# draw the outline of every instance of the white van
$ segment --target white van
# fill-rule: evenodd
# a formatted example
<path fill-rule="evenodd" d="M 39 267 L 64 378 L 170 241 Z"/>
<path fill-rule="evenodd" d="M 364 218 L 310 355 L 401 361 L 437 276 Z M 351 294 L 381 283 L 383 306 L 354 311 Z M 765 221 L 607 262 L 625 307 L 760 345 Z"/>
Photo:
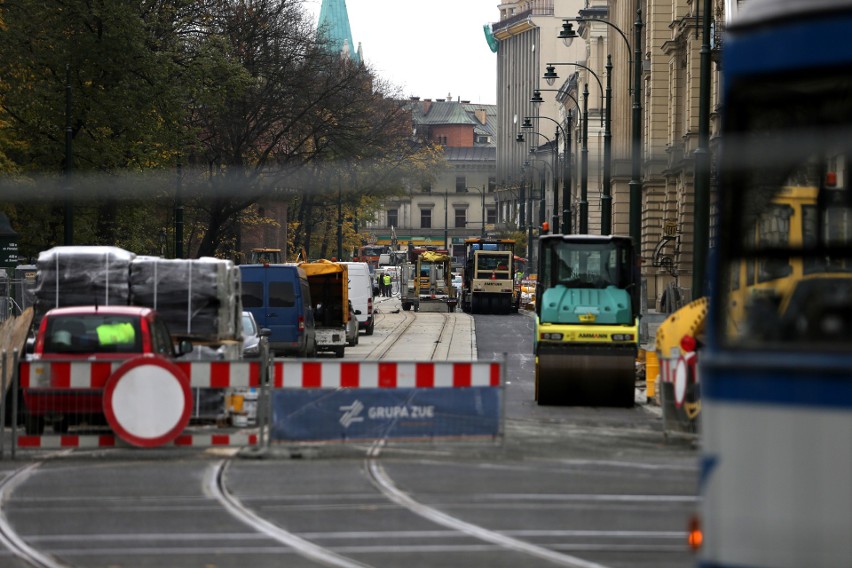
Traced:
<path fill-rule="evenodd" d="M 371 276 L 370 267 L 366 262 L 340 262 L 347 265 L 349 278 L 348 294 L 358 320 L 359 329 L 365 330 L 366 335 L 373 335 L 374 325 L 373 309 L 374 303 L 373 282 L 374 276 Z"/>

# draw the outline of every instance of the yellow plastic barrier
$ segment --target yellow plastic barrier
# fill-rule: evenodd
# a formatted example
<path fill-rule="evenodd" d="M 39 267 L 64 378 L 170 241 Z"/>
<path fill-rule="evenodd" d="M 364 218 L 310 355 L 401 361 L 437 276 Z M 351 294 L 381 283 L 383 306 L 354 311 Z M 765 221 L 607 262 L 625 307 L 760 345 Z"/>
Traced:
<path fill-rule="evenodd" d="M 648 399 L 656 397 L 656 385 L 659 375 L 659 360 L 655 351 L 647 351 L 645 354 L 646 395 Z"/>

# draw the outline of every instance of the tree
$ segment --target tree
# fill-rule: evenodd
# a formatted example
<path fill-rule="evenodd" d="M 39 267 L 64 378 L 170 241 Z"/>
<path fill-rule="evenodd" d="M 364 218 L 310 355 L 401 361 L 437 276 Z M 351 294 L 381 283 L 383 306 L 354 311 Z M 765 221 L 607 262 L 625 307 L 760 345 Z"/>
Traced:
<path fill-rule="evenodd" d="M 134 232 L 149 234 L 147 226 L 140 227 L 133 221 L 122 227 L 122 220 L 136 216 L 130 210 L 163 196 L 162 187 L 133 185 L 135 201 L 123 201 L 119 198 L 130 193 L 124 175 L 172 165 L 175 147 L 184 145 L 189 138 L 183 121 L 187 88 L 184 82 L 185 51 L 181 47 L 180 35 L 193 28 L 204 4 L 185 0 L 148 1 L 133 5 L 115 2 L 93 4 L 82 0 L 52 1 L 17 0 L 0 4 L 0 16 L 5 27 L 0 37 L 0 78 L 0 110 L 4 118 L 0 140 L 0 154 L 5 154 L 20 172 L 31 177 L 37 190 L 35 204 L 16 203 L 20 217 L 38 219 L 47 214 L 51 228 L 62 225 L 64 186 L 54 176 L 69 167 L 77 175 L 69 181 L 75 203 L 74 214 L 84 222 L 74 224 L 83 242 L 116 242 Z M 103 193 L 89 186 L 93 172 L 109 177 L 109 189 Z M 54 244 L 62 231 L 51 230 L 38 233 L 41 248 Z M 66 122 L 69 118 L 74 163 L 65 164 Z M 71 99 L 70 114 L 66 106 L 66 94 Z M 96 229 L 93 234 L 86 230 L 93 225 Z"/>

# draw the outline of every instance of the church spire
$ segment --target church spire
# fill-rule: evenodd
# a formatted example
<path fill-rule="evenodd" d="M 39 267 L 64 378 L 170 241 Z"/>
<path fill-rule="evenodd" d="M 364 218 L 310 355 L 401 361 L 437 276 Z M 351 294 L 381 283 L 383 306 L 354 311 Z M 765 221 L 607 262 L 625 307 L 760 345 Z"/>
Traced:
<path fill-rule="evenodd" d="M 360 43 L 355 51 L 345 0 L 323 0 L 321 7 L 318 25 L 320 32 L 325 34 L 331 45 L 333 51 L 348 57 L 356 63 L 360 63 L 361 56 Z"/>

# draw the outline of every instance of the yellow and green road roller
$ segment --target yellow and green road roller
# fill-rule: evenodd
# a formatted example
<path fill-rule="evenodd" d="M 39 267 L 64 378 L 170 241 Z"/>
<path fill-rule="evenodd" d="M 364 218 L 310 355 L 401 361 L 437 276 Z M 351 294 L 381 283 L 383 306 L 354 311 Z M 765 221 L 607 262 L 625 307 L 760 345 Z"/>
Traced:
<path fill-rule="evenodd" d="M 556 404 L 630 407 L 634 404 L 635 370 L 639 336 L 639 275 L 637 258 L 630 237 L 620 236 L 565 235 L 541 235 L 539 239 L 539 260 L 536 292 L 535 359 L 535 397 L 539 405 Z"/>

